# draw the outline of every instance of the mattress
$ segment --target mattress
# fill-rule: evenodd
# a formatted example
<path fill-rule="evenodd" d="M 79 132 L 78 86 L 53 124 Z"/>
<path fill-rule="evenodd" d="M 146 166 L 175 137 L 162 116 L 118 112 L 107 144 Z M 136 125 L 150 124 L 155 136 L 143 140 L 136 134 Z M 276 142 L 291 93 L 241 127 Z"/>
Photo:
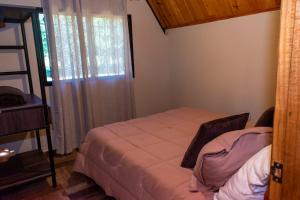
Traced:
<path fill-rule="evenodd" d="M 213 198 L 213 194 L 204 187 L 200 191 L 195 193 L 189 192 L 189 184 L 192 174 L 192 170 L 180 167 L 180 163 L 187 148 L 202 123 L 218 118 L 223 116 L 223 115 L 199 109 L 187 108 L 179 108 L 156 114 L 150 116 L 112 124 L 93 129 L 89 132 L 80 148 L 74 167 L 75 171 L 82 173 L 90 177 L 99 185 L 104 189 L 107 194 L 121 200 L 203 200 L 208 200 Z"/>

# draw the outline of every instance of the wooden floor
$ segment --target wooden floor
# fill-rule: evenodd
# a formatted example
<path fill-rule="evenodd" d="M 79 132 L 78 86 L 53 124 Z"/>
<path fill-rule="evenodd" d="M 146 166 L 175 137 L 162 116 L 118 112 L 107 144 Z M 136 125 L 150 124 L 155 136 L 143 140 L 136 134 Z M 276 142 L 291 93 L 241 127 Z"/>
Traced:
<path fill-rule="evenodd" d="M 112 200 L 113 198 L 106 196 L 103 190 L 99 187 L 90 179 L 78 173 L 72 172 L 75 154 L 66 157 L 57 157 L 56 159 L 57 187 L 52 189 L 51 184 L 51 178 L 50 178 L 13 188 L 9 190 L 0 192 L 0 200 Z"/>

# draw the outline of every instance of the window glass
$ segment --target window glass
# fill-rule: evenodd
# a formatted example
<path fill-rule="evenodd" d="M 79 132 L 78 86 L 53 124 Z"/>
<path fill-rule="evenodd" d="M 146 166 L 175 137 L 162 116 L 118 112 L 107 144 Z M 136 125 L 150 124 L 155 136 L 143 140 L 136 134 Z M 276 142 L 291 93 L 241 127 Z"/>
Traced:
<path fill-rule="evenodd" d="M 87 57 L 89 76 L 95 76 L 102 77 L 106 76 L 125 75 L 125 60 L 123 28 L 123 19 L 120 17 L 93 17 L 91 21 L 93 33 L 92 38 L 89 34 L 85 34 L 85 39 L 87 54 L 92 55 L 94 59 L 91 59 L 88 55 Z M 88 33 L 87 29 L 88 23 L 85 17 L 83 21 L 85 33 Z"/>
<path fill-rule="evenodd" d="M 43 13 L 39 13 L 39 19 L 41 35 L 42 40 L 42 44 L 44 56 L 45 69 L 46 73 L 47 82 L 51 82 L 52 81 L 52 77 L 50 63 L 49 51 L 48 42 L 48 38 L 46 28 L 45 21 L 45 17 Z"/>
<path fill-rule="evenodd" d="M 56 48 L 58 68 L 58 72 L 60 80 L 68 80 L 82 78 L 83 76 L 82 71 L 82 67 L 80 50 L 78 29 L 76 17 L 72 16 L 61 15 L 53 16 L 54 29 Z"/>
<path fill-rule="evenodd" d="M 95 16 L 88 20 L 84 16 L 83 23 L 87 61 L 88 73 L 88 77 L 101 77 L 123 75 L 125 74 L 125 63 L 123 19 L 122 17 L 109 17 Z M 63 15 L 58 15 L 53 17 L 54 27 L 55 32 L 57 56 L 59 75 L 60 80 L 66 80 L 82 78 L 83 77 L 82 70 L 82 65 L 80 55 L 80 48 L 77 23 L 76 17 Z M 43 47 L 47 81 L 52 81 L 50 61 L 49 52 L 48 41 L 45 23 L 44 14 L 40 12 L 39 17 Z M 87 31 L 92 29 L 92 32 Z M 70 36 L 75 36 L 71 38 Z"/>

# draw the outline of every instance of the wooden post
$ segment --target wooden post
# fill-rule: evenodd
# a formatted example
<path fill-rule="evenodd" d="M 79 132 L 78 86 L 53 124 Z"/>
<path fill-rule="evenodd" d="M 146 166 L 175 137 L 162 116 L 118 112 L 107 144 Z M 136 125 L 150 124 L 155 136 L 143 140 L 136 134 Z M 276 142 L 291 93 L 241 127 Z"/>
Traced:
<path fill-rule="evenodd" d="M 270 200 L 295 200 L 300 199 L 300 0 L 282 0 L 281 11 L 281 24 L 280 35 L 279 56 L 279 60 L 277 85 L 276 104 L 273 145 L 272 154 L 272 163 L 277 162 L 283 164 L 282 178 L 282 183 L 278 183 L 271 178 L 270 185 Z"/>

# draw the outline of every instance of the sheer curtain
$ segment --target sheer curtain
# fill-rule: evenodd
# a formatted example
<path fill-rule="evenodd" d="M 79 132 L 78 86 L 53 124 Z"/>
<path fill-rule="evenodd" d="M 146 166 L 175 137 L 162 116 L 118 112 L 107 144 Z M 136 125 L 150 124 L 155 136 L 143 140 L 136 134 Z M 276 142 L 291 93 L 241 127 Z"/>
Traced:
<path fill-rule="evenodd" d="M 48 1 L 43 1 L 43 6 L 46 17 L 50 44 L 52 73 L 53 75 L 53 86 L 51 92 L 51 104 L 54 139 L 54 143 L 58 154 L 70 153 L 74 148 L 79 147 L 87 132 L 92 128 L 110 123 L 129 119 L 134 117 L 134 106 L 132 82 L 132 76 L 128 36 L 126 0 L 50 0 Z"/>

